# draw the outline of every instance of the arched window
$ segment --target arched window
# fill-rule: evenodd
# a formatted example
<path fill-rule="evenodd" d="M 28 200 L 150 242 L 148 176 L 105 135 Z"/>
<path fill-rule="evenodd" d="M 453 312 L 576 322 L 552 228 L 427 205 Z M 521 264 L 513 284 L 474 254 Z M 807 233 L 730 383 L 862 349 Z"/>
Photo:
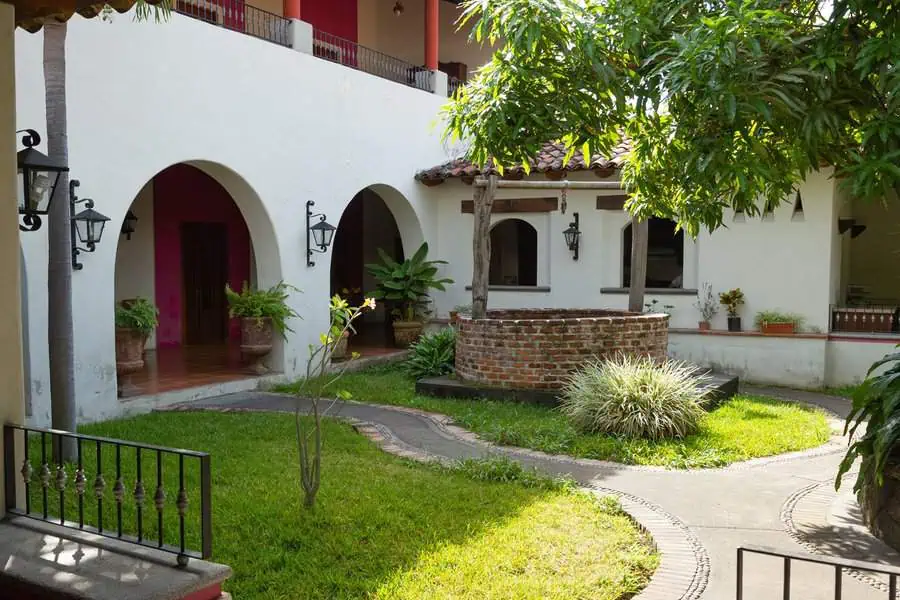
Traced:
<path fill-rule="evenodd" d="M 491 258 L 489 274 L 489 285 L 537 286 L 537 232 L 533 226 L 521 219 L 507 219 L 496 224 L 491 230 Z"/>
<path fill-rule="evenodd" d="M 666 219 L 650 218 L 648 225 L 649 230 L 647 259 L 646 280 L 645 285 L 649 288 L 683 288 L 684 231 L 680 230 L 676 231 L 676 223 Z M 623 287 L 630 287 L 630 282 L 632 242 L 632 226 L 629 222 L 624 231 L 623 240 Z"/>

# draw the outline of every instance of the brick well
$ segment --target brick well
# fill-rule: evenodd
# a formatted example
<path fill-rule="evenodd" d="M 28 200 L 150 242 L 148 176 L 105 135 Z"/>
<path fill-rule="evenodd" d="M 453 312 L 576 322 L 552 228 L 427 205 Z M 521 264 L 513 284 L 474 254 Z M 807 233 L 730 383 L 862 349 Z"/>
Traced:
<path fill-rule="evenodd" d="M 456 352 L 456 373 L 461 380 L 488 385 L 520 389 L 559 389 L 567 375 L 589 359 L 612 357 L 618 353 L 665 358 L 667 350 L 668 315 L 631 313 L 624 311 L 592 309 L 516 309 L 512 310 L 489 310 L 485 319 L 474 320 L 466 316 L 459 316 Z"/>

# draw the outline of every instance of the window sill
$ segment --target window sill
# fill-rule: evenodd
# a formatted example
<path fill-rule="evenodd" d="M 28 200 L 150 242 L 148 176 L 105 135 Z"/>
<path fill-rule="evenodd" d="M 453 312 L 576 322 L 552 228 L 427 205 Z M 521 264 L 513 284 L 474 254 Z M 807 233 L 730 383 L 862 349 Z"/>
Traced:
<path fill-rule="evenodd" d="M 645 288 L 645 295 L 675 295 L 694 296 L 698 294 L 698 290 L 693 288 Z M 605 287 L 600 290 L 602 294 L 618 294 L 625 295 L 630 293 L 630 289 L 622 287 Z"/>
<path fill-rule="evenodd" d="M 551 290 L 550 286 L 528 286 L 506 285 L 490 285 L 488 288 L 489 291 L 508 292 L 528 292 L 549 293 Z M 472 291 L 472 286 L 470 285 L 465 286 L 466 291 Z"/>

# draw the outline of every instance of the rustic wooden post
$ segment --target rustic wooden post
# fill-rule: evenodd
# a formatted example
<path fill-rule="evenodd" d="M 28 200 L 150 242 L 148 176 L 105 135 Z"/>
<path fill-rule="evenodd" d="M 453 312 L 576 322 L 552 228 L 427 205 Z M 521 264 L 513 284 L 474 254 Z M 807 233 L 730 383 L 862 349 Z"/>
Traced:
<path fill-rule="evenodd" d="M 490 260 L 491 256 L 490 233 L 490 227 L 492 207 L 497 187 L 497 176 L 491 176 L 488 180 L 488 184 L 484 187 L 476 187 L 474 194 L 473 268 L 472 291 L 472 319 L 481 319 L 485 317 L 487 306 Z"/>
<path fill-rule="evenodd" d="M 632 239 L 630 284 L 628 309 L 632 312 L 643 312 L 646 283 L 647 258 L 649 230 L 649 223 L 647 219 L 639 220 L 635 217 L 632 222 Z"/>

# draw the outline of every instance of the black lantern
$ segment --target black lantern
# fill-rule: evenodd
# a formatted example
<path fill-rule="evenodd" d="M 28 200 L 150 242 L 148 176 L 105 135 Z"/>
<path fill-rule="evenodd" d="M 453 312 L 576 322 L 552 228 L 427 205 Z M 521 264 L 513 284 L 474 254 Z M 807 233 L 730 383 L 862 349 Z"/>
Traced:
<path fill-rule="evenodd" d="M 77 180 L 71 180 L 70 185 L 71 246 L 72 250 L 72 269 L 81 270 L 84 266 L 76 259 L 81 252 L 92 252 L 96 250 L 96 245 L 100 242 L 105 225 L 110 219 L 94 209 L 94 203 L 92 199 L 78 199 L 74 191 L 81 183 Z M 86 208 L 75 215 L 75 209 L 78 204 L 84 204 Z M 85 247 L 78 247 L 79 241 Z"/>
<path fill-rule="evenodd" d="M 575 212 L 573 215 L 574 221 L 570 223 L 569 227 L 565 230 L 563 232 L 566 244 L 569 250 L 573 252 L 573 260 L 578 260 L 579 254 L 579 245 L 581 233 L 579 227 L 579 213 Z"/>
<path fill-rule="evenodd" d="M 135 231 L 135 223 L 140 219 L 136 216 L 130 208 L 127 212 L 122 225 L 120 233 L 126 236 L 126 240 L 131 240 L 131 236 Z"/>
<path fill-rule="evenodd" d="M 21 180 L 22 195 L 18 202 L 18 211 L 22 218 L 22 223 L 18 227 L 23 231 L 37 231 L 42 225 L 41 215 L 48 215 L 50 206 L 60 175 L 69 170 L 67 166 L 35 149 L 41 142 L 39 134 L 30 128 L 15 132 L 24 133 L 22 144 L 26 147 L 17 153 L 17 167 Z"/>
<path fill-rule="evenodd" d="M 325 253 L 331 244 L 336 228 L 327 222 L 324 214 L 313 214 L 311 208 L 315 204 L 314 201 L 307 201 L 307 214 L 306 218 L 307 232 L 307 267 L 315 266 L 315 262 L 311 258 L 314 252 Z M 320 220 L 313 225 L 311 223 L 316 217 Z"/>

